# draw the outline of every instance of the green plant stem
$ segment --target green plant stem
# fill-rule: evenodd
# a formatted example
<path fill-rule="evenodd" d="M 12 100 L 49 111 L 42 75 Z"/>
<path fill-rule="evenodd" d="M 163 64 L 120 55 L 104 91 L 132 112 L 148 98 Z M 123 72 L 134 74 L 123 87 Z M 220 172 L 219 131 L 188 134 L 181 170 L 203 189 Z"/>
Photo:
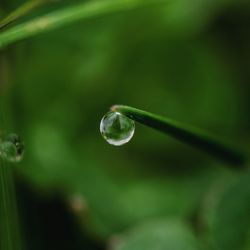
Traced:
<path fill-rule="evenodd" d="M 8 250 L 21 250 L 21 242 L 19 228 L 19 224 L 17 212 L 16 200 L 14 184 L 11 167 L 10 165 L 6 165 L 1 159 L 0 162 L 0 222 L 1 220 L 0 227 L 0 245 L 1 249 Z"/>
<path fill-rule="evenodd" d="M 231 165 L 236 166 L 243 166 L 246 162 L 246 158 L 243 153 L 238 151 L 232 147 L 221 141 L 217 138 L 202 130 L 182 123 L 180 122 L 138 109 L 132 107 L 120 105 L 115 105 L 111 107 L 112 111 L 120 113 L 140 123 L 160 131 L 169 135 L 176 139 L 202 150 L 217 158 L 226 162 Z"/>
<path fill-rule="evenodd" d="M 166 0 L 122 0 L 124 1 L 116 0 L 100 0 L 81 4 L 52 12 L 41 17 L 35 19 L 16 26 L 5 31 L 0 34 L 0 48 L 18 41 L 47 31 L 56 29 L 63 26 L 76 22 L 80 20 L 84 20 L 101 16 L 107 14 L 126 11 L 131 10 L 145 6 L 151 6 L 163 3 L 166 3 Z"/>
<path fill-rule="evenodd" d="M 0 153 L 0 250 L 22 250 L 22 244 L 20 227 L 17 208 L 16 195 L 15 185 L 14 181 L 12 165 L 3 160 Z M 6 111 L 3 97 L 0 101 L 0 137 L 6 126 L 5 111 Z M 0 138 L 0 143 L 2 143 L 2 138 Z"/>
<path fill-rule="evenodd" d="M 23 5 L 19 7 L 11 13 L 4 18 L 4 19 L 0 21 L 0 29 L 1 29 L 7 26 L 13 22 L 26 15 L 35 9 L 50 1 L 51 0 L 32 0 L 23 4 Z"/>

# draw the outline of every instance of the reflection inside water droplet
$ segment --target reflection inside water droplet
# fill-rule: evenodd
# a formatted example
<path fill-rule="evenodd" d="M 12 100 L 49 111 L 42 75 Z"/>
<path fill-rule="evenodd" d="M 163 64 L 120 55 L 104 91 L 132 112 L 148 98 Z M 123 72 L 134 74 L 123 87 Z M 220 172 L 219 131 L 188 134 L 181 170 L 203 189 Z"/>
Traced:
<path fill-rule="evenodd" d="M 135 128 L 135 124 L 134 121 L 123 115 L 117 112 L 115 112 L 109 111 L 102 119 L 100 125 L 100 131 L 105 140 L 110 144 L 117 146 L 123 145 L 124 144 L 128 142 L 133 136 Z"/>
<path fill-rule="evenodd" d="M 11 133 L 4 133 L 0 135 L 0 157 L 8 161 L 13 162 L 18 162 L 22 159 L 24 151 L 24 145 L 17 134 Z"/>

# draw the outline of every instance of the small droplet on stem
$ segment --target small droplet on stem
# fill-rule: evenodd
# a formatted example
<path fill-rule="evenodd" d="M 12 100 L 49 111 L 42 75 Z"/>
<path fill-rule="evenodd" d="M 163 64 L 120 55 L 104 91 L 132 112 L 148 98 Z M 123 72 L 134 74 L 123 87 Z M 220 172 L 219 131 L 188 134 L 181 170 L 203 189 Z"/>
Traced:
<path fill-rule="evenodd" d="M 119 146 L 124 144 L 128 142 L 133 136 L 135 128 L 135 125 L 134 121 L 123 115 L 117 112 L 109 111 L 102 119 L 100 125 L 100 131 L 102 135 L 107 142 L 112 145 Z"/>
<path fill-rule="evenodd" d="M 10 162 L 18 162 L 22 160 L 24 152 L 24 145 L 20 138 L 17 134 L 11 133 L 4 133 L 0 134 L 0 156 L 1 158 Z"/>

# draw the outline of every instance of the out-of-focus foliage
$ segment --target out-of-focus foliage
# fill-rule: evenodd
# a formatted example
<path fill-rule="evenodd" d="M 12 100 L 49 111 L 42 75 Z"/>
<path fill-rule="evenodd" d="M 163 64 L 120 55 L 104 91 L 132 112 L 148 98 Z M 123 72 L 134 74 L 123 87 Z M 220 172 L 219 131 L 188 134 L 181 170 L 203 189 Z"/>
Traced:
<path fill-rule="evenodd" d="M 118 148 L 108 145 L 99 134 L 99 122 L 110 106 L 118 103 L 145 109 L 205 128 L 247 148 L 250 144 L 249 113 L 250 10 L 249 1 L 198 0 L 178 0 L 156 7 L 146 7 L 122 13 L 109 15 L 78 23 L 25 40 L 0 51 L 0 86 L 1 96 L 4 100 L 5 119 L 9 129 L 18 132 L 25 141 L 26 151 L 23 161 L 14 167 L 19 177 L 37 193 L 46 194 L 44 198 L 56 193 L 69 205 L 70 211 L 79 223 L 80 233 L 89 237 L 93 241 L 104 242 L 103 247 L 118 234 L 118 241 L 110 246 L 116 250 L 177 249 L 228 249 L 249 250 L 250 212 L 250 179 L 247 173 L 234 171 L 204 155 L 159 133 L 137 125 L 133 140 L 129 144 Z M 62 1 L 41 8 L 25 18 L 29 19 L 58 8 L 64 8 L 79 1 Z M 5 13 L 21 3 L 7 0 L 0 3 L 1 12 Z M 39 245 L 42 238 L 32 237 L 32 229 L 26 239 L 26 247 Z M 53 222 L 47 221 L 41 229 L 41 235 Z M 28 228 L 36 225 L 28 219 L 23 222 Z"/>
<path fill-rule="evenodd" d="M 114 247 L 114 249 L 121 250 L 137 250 L 141 249 L 145 250 L 149 250 L 153 249 L 160 250 L 166 249 L 179 250 L 185 249 L 189 250 L 193 250 L 198 249 L 198 245 L 197 241 L 194 236 L 188 228 L 182 223 L 177 220 L 173 220 L 167 221 L 161 218 L 158 222 L 151 222 L 146 225 L 143 225 L 135 229 L 127 235 L 123 236 L 125 239 L 122 240 L 116 239 L 118 245 Z"/>
<path fill-rule="evenodd" d="M 226 188 L 222 195 L 220 194 L 216 194 L 221 196 L 210 209 L 211 219 L 211 228 L 216 245 L 218 245 L 219 249 L 250 249 L 247 246 L 247 242 L 249 235 L 250 215 L 249 210 L 250 212 L 250 195 L 249 174 L 249 170 L 248 172 L 232 183 Z"/>

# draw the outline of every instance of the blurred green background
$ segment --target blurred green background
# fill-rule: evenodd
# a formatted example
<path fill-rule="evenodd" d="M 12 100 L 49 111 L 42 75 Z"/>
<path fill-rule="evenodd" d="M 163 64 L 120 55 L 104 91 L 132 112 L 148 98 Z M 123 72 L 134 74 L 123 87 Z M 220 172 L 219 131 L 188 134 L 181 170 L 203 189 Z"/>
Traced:
<path fill-rule="evenodd" d="M 63 250 L 94 249 L 125 250 L 183 250 L 209 249 L 222 250 L 250 250 L 250 170 L 237 171 L 194 149 L 180 143 L 158 132 L 137 124 L 134 139 L 123 147 L 114 147 L 105 142 L 99 132 L 99 122 L 112 104 L 125 104 L 153 112 L 204 128 L 232 142 L 248 149 L 250 145 L 250 114 L 249 109 L 250 87 L 250 0 L 169 0 L 164 4 L 156 6 L 147 6 L 124 12 L 109 14 L 63 27 L 8 46 L 0 51 L 0 92 L 7 129 L 18 133 L 24 139 L 26 150 L 23 162 L 14 165 L 17 194 L 24 249 L 31 250 L 57 249 Z M 57 9 L 83 2 L 79 0 L 61 0 L 42 7 L 19 21 L 28 20 Z M 1 0 L 0 11 L 2 17 L 26 1 Z"/>

